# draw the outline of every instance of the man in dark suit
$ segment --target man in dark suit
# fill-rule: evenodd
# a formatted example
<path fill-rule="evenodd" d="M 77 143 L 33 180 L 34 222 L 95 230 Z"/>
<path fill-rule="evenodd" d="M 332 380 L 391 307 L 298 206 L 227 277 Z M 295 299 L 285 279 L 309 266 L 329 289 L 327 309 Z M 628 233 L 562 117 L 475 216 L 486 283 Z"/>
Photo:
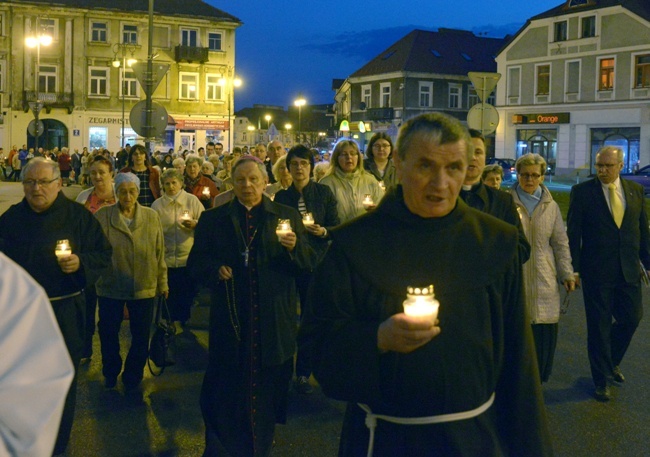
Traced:
<path fill-rule="evenodd" d="M 623 165 L 623 151 L 618 147 L 607 146 L 600 149 L 596 156 L 597 178 L 574 186 L 571 192 L 567 223 L 570 246 L 574 270 L 581 279 L 585 306 L 588 335 L 588 350 L 596 399 L 607 402 L 610 398 L 609 379 L 621 384 L 625 380 L 619 366 L 642 317 L 641 269 L 650 266 L 650 236 L 642 186 L 633 182 L 620 179 L 619 175 Z"/>
<path fill-rule="evenodd" d="M 531 249 L 523 230 L 518 212 L 512 196 L 508 193 L 485 186 L 481 181 L 481 177 L 486 161 L 486 151 L 484 137 L 478 130 L 469 129 L 474 149 L 474 154 L 472 159 L 469 163 L 461 191 L 460 196 L 469 206 L 491 215 L 517 227 L 519 232 L 519 253 L 522 264 L 529 259 Z"/>

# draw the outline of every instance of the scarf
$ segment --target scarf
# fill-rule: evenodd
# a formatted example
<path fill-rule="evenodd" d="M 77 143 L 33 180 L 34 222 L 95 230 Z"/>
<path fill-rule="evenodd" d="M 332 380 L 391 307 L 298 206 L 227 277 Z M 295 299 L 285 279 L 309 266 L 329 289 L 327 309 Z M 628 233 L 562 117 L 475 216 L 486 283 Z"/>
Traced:
<path fill-rule="evenodd" d="M 517 186 L 516 189 L 517 194 L 520 200 L 528 212 L 529 216 L 532 216 L 533 213 L 538 204 L 540 203 L 542 195 L 542 190 L 541 185 L 536 189 L 532 195 L 526 192 L 519 186 Z"/>

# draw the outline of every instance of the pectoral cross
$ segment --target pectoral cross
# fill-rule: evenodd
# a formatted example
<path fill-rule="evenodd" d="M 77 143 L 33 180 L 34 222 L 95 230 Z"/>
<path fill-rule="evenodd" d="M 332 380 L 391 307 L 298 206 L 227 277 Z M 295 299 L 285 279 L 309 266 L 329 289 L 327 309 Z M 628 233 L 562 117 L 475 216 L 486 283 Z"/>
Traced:
<path fill-rule="evenodd" d="M 244 263 L 245 267 L 248 267 L 249 261 L 249 251 L 248 246 L 242 254 L 241 254 L 244 258 Z"/>

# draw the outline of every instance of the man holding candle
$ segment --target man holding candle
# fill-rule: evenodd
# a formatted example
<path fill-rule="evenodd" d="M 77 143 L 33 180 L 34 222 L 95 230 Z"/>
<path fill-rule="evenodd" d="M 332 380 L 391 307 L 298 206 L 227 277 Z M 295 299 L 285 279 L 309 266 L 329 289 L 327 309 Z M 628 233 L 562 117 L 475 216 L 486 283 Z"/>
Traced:
<path fill-rule="evenodd" d="M 2 250 L 29 273 L 46 290 L 75 368 L 79 365 L 83 350 L 85 302 L 83 290 L 88 283 L 92 283 L 110 265 L 111 247 L 98 222 L 91 213 L 80 204 L 67 199 L 61 191 L 62 183 L 58 162 L 35 157 L 25 166 L 23 183 L 24 199 L 0 216 L 0 235 Z M 76 397 L 76 376 L 66 400 L 54 454 L 62 453 L 66 448 L 72 426 Z M 70 255 L 57 257 L 55 252 L 58 240 L 68 240 Z"/>
<path fill-rule="evenodd" d="M 201 394 L 201 406 L 206 427 L 206 443 L 205 456 L 238 455 L 268 455 L 272 446 L 275 423 L 283 423 L 286 419 L 287 388 L 291 379 L 296 331 L 296 276 L 313 268 L 313 255 L 304 227 L 296 210 L 272 201 L 262 194 L 267 184 L 266 169 L 262 161 L 253 156 L 243 156 L 233 166 L 234 198 L 231 202 L 202 213 L 195 231 L 195 241 L 187 262 L 189 273 L 213 290 L 210 320 L 210 356 Z M 280 219 L 289 220 L 292 231 L 277 236 L 276 231 Z"/>
<path fill-rule="evenodd" d="M 395 160 L 400 185 L 386 195 L 375 210 L 331 232 L 333 243 L 314 275 L 299 340 L 309 342 L 313 351 L 315 376 L 328 396 L 349 402 L 343 426 L 339 456 L 376 455 L 545 456 L 553 454 L 538 377 L 531 331 L 523 300 L 517 231 L 516 227 L 471 208 L 458 198 L 473 151 L 469 133 L 456 119 L 438 112 L 415 117 L 401 126 Z M 403 313 L 403 302 L 407 294 L 428 295 L 432 284 L 439 304 L 437 322 Z"/>

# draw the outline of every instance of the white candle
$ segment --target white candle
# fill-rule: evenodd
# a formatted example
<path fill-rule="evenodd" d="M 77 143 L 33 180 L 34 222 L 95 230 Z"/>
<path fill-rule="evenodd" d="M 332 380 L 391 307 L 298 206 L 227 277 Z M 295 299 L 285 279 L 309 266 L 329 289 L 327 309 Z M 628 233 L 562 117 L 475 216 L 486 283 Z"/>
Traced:
<path fill-rule="evenodd" d="M 276 228 L 276 234 L 278 237 L 279 242 L 281 238 L 281 237 L 292 232 L 292 228 L 289 219 L 280 219 Z"/>
<path fill-rule="evenodd" d="M 439 308 L 439 302 L 434 299 L 433 285 L 428 286 L 430 287 L 422 288 L 407 287 L 407 298 L 403 304 L 405 314 L 415 318 L 430 321 L 435 325 Z"/>
<path fill-rule="evenodd" d="M 58 240 L 57 243 L 55 250 L 55 254 L 57 258 L 62 258 L 70 256 L 72 252 L 71 251 L 71 247 L 68 240 Z"/>
<path fill-rule="evenodd" d="M 210 197 L 210 191 L 209 187 L 205 186 L 204 185 L 202 192 L 203 196 L 208 197 Z"/>
<path fill-rule="evenodd" d="M 362 202 L 363 207 L 367 210 L 368 209 L 373 206 L 374 206 L 374 203 L 372 198 L 370 194 L 366 194 Z"/>
<path fill-rule="evenodd" d="M 189 210 L 183 210 L 181 217 L 181 221 L 189 221 L 192 219 L 190 214 Z"/>
<path fill-rule="evenodd" d="M 302 221 L 305 226 L 312 225 L 315 223 L 312 213 L 308 212 L 304 214 L 302 218 Z"/>

